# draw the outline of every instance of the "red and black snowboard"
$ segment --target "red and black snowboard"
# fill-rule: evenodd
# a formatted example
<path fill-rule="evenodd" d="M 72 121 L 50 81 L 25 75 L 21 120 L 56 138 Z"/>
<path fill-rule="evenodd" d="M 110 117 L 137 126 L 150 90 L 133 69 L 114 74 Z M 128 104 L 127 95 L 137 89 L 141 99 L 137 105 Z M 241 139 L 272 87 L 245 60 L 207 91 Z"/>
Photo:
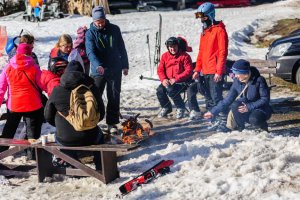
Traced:
<path fill-rule="evenodd" d="M 157 164 L 146 171 L 140 175 L 127 182 L 119 187 L 119 189 L 123 195 L 127 194 L 132 191 L 136 189 L 139 186 L 143 184 L 145 184 L 149 182 L 155 178 L 159 175 L 163 175 L 169 172 L 170 172 L 170 166 L 175 162 L 172 160 L 162 160 Z"/>

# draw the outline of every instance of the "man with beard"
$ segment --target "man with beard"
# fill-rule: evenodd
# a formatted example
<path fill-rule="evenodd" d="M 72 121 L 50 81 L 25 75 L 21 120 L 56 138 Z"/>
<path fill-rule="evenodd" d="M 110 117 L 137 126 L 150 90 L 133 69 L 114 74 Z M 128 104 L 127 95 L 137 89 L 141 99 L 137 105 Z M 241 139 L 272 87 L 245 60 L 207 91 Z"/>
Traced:
<path fill-rule="evenodd" d="M 92 11 L 93 22 L 91 23 L 90 27 L 85 36 L 85 41 L 86 51 L 91 64 L 90 75 L 95 81 L 95 83 L 102 95 L 106 86 L 107 95 L 108 101 L 106 109 L 106 122 L 108 126 L 108 131 L 113 134 L 118 132 L 116 124 L 119 124 L 120 104 L 121 80 L 123 71 L 123 75 L 128 75 L 128 69 L 129 65 L 128 60 L 127 53 L 120 29 L 118 26 L 111 23 L 106 18 L 104 8 L 100 6 L 96 6 Z"/>

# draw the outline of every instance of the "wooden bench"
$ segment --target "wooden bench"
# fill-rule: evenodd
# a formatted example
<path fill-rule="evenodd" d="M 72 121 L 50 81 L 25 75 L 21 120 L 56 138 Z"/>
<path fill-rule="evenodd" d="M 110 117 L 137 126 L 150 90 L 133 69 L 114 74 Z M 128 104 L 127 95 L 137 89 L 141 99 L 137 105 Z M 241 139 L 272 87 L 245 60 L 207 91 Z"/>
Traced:
<path fill-rule="evenodd" d="M 61 174 L 75 176 L 90 176 L 95 178 L 105 183 L 106 184 L 114 180 L 119 177 L 119 172 L 117 166 L 117 152 L 127 152 L 131 150 L 136 149 L 138 145 L 120 145 L 107 144 L 87 146 L 77 147 L 69 147 L 59 146 L 54 143 L 49 143 L 44 146 L 40 144 L 32 144 L 26 143 L 26 140 L 20 140 L 8 139 L 0 138 L 0 146 L 14 146 L 7 150 L 0 153 L 0 160 L 9 156 L 13 155 L 30 147 L 35 149 L 36 155 L 36 166 L 31 166 L 33 165 L 27 167 L 22 165 L 13 167 L 13 168 L 5 164 L 0 164 L 0 174 L 6 175 L 7 171 L 12 170 L 16 172 L 23 172 L 28 175 L 30 170 L 34 167 L 36 167 L 36 172 L 38 176 L 38 181 L 42 183 L 45 177 L 52 177 L 53 174 Z M 90 151 L 99 151 L 101 156 L 101 161 L 102 171 L 97 171 L 89 167 L 75 159 L 67 155 L 60 150 Z M 61 158 L 74 167 L 75 168 L 61 168 L 53 166 L 52 161 L 52 155 Z"/>
<path fill-rule="evenodd" d="M 271 79 L 271 75 L 276 73 L 276 61 L 268 60 L 252 59 L 248 59 L 248 62 L 249 60 L 251 66 L 255 66 L 259 71 L 262 74 L 268 74 L 269 78 L 269 85 L 271 86 L 272 84 Z"/>

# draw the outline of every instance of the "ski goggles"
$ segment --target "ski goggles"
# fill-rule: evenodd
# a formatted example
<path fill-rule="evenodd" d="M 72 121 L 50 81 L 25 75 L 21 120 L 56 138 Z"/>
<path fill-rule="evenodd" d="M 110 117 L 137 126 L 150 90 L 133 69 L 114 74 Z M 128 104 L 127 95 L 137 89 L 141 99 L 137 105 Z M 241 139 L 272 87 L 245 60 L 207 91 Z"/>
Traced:
<path fill-rule="evenodd" d="M 195 13 L 195 17 L 196 19 L 200 18 L 204 18 L 205 16 L 206 15 L 202 12 L 197 12 Z"/>

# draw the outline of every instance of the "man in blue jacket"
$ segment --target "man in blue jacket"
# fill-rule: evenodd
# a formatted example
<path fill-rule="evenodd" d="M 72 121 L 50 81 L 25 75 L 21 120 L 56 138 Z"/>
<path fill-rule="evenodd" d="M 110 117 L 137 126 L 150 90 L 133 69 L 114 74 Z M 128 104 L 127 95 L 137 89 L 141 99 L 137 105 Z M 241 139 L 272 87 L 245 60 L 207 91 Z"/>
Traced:
<path fill-rule="evenodd" d="M 111 133 L 117 133 L 117 129 L 116 124 L 119 124 L 120 106 L 120 99 L 121 85 L 122 71 L 125 76 L 128 75 L 128 70 L 129 66 L 127 53 L 120 29 L 117 25 L 111 24 L 106 18 L 104 8 L 100 6 L 96 6 L 92 11 L 92 16 L 93 20 L 88 31 L 86 32 L 85 41 L 86 51 L 91 64 L 90 75 L 95 81 L 96 86 L 98 87 L 102 96 L 105 86 L 106 86 L 108 101 L 106 111 L 106 122 L 108 126 L 108 131 Z"/>
<path fill-rule="evenodd" d="M 235 74 L 235 78 L 228 94 L 225 99 L 219 102 L 217 106 L 213 107 L 211 111 L 204 114 L 204 118 L 208 119 L 216 115 L 224 109 L 230 107 L 230 111 L 227 119 L 227 123 L 226 127 L 223 127 L 222 131 L 226 132 L 232 130 L 237 130 L 242 131 L 245 127 L 245 123 L 248 122 L 256 128 L 260 128 L 268 132 L 268 126 L 267 121 L 271 116 L 272 110 L 269 104 L 270 100 L 270 94 L 268 86 L 264 77 L 261 76 L 258 70 L 254 67 L 250 67 L 250 63 L 246 60 L 240 59 L 233 64 L 232 69 L 233 73 Z"/>

